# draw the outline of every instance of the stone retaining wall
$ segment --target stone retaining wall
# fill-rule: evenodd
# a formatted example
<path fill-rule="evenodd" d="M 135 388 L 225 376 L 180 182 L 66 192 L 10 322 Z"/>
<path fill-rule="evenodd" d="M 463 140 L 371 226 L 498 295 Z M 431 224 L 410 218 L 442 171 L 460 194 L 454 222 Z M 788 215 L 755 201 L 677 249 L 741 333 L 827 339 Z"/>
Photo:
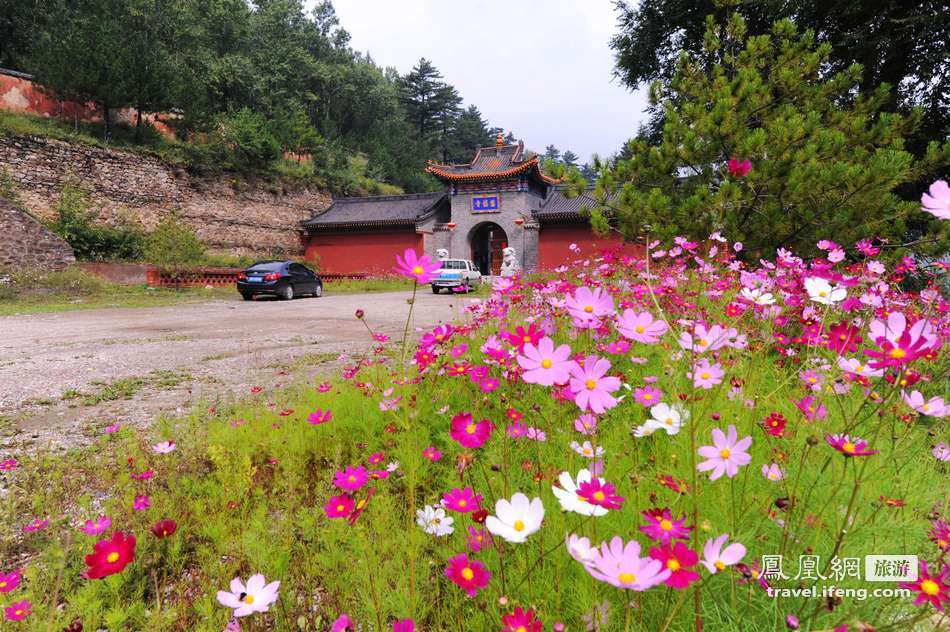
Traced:
<path fill-rule="evenodd" d="M 66 267 L 75 261 L 73 250 L 66 242 L 24 211 L 9 202 L 0 199 L 0 268 L 25 268 L 45 270 L 58 270 Z"/>
<path fill-rule="evenodd" d="M 253 183 L 234 175 L 209 178 L 196 177 L 149 156 L 114 149 L 74 144 L 58 140 L 28 136 L 0 136 L 0 176 L 12 180 L 16 196 L 36 217 L 53 218 L 58 197 L 65 185 L 72 184 L 87 191 L 96 207 L 101 209 L 100 220 L 106 224 L 124 216 L 151 230 L 166 214 L 174 211 L 193 228 L 211 252 L 255 255 L 300 254 L 302 250 L 297 228 L 299 221 L 310 217 L 313 211 L 326 209 L 331 201 L 330 194 L 319 190 L 282 191 L 274 183 Z"/>

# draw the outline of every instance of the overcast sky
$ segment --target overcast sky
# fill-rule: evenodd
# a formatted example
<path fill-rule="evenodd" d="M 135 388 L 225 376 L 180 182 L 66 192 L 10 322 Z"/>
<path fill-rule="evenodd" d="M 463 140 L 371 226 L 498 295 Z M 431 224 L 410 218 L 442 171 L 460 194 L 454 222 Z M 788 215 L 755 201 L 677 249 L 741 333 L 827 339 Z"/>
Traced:
<path fill-rule="evenodd" d="M 542 151 L 547 144 L 574 151 L 585 162 L 593 152 L 605 156 L 617 151 L 644 120 L 645 93 L 631 93 L 612 77 L 613 59 L 608 43 L 616 28 L 612 0 L 333 0 L 342 25 L 352 36 L 351 44 L 355 49 L 369 52 L 379 66 L 393 66 L 403 75 L 423 56 L 432 61 L 469 104 L 476 104 L 490 124 L 512 130 L 531 149 Z"/>

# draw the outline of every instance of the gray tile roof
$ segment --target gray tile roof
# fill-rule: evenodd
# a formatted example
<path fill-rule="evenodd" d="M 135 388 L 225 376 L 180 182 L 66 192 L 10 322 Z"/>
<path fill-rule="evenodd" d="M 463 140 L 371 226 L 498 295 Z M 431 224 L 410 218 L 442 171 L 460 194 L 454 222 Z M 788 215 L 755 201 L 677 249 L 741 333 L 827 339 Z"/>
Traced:
<path fill-rule="evenodd" d="M 444 192 L 347 198 L 336 199 L 327 210 L 301 222 L 302 227 L 316 229 L 380 226 L 411 225 L 435 212 L 448 195 Z"/>
<path fill-rule="evenodd" d="M 534 211 L 534 216 L 541 221 L 558 221 L 582 219 L 586 217 L 586 213 L 582 215 L 581 211 L 583 207 L 594 208 L 599 206 L 593 195 L 593 189 L 589 188 L 585 192 L 573 197 L 565 196 L 563 187 L 559 187 L 553 190 L 538 210 Z M 608 197 L 608 201 L 615 200 L 617 196 L 613 195 Z"/>

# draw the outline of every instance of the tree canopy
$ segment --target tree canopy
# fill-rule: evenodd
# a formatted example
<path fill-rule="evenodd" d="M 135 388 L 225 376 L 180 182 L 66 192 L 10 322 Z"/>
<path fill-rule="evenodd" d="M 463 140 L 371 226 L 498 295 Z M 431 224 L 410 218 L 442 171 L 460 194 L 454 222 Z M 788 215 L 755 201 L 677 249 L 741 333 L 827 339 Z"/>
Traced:
<path fill-rule="evenodd" d="M 744 244 L 751 256 L 768 256 L 783 247 L 809 253 L 819 239 L 830 236 L 844 244 L 874 236 L 894 244 L 926 236 L 933 249 L 946 248 L 946 227 L 919 210 L 919 201 L 903 201 L 894 191 L 903 184 L 927 178 L 950 162 L 950 143 L 931 142 L 920 160 L 906 150 L 905 140 L 921 122 L 921 110 L 904 113 L 883 111 L 889 97 L 887 86 L 862 91 L 862 69 L 857 63 L 829 75 L 826 71 L 833 50 L 829 43 L 816 43 L 812 30 L 800 32 L 791 20 L 778 20 L 765 35 L 748 35 L 748 22 L 736 11 L 723 25 L 708 17 L 700 53 L 681 55 L 666 88 L 657 81 L 651 93 L 651 105 L 662 114 L 663 125 L 658 144 L 639 137 L 628 144 L 626 151 L 603 170 L 594 195 L 617 218 L 617 227 L 629 237 L 686 235 L 700 240 L 717 230 Z M 607 228 L 606 215 L 594 212 L 594 224 L 602 230 Z"/>

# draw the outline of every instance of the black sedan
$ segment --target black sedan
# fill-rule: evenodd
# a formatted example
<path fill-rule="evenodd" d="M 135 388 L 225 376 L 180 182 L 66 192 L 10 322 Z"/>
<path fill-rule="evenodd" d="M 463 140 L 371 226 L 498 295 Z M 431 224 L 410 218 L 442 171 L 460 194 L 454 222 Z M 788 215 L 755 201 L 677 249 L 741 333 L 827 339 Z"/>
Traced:
<path fill-rule="evenodd" d="M 321 280 L 315 273 L 305 266 L 299 263 L 291 261 L 262 261 L 254 264 L 242 272 L 238 274 L 237 288 L 244 300 L 250 300 L 257 295 L 274 295 L 283 300 L 292 300 L 295 296 L 308 295 L 316 297 L 322 296 L 323 289 Z"/>

